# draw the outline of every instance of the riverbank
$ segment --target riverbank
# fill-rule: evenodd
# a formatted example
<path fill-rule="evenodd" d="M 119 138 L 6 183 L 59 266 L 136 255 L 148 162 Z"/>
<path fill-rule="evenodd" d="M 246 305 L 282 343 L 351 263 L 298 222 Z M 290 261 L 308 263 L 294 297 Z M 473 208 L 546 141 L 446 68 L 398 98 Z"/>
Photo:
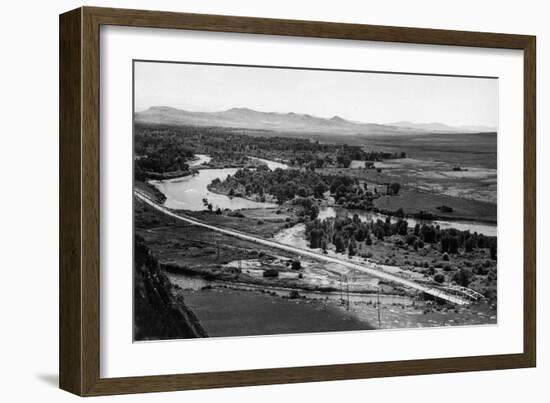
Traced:
<path fill-rule="evenodd" d="M 419 247 L 413 247 L 412 243 L 408 243 L 408 236 L 394 234 L 381 240 L 375 238 L 370 246 L 364 246 L 362 242 L 357 242 L 354 248 L 354 257 L 347 257 L 347 246 L 344 253 L 337 254 L 333 257 L 355 260 L 359 259 L 357 263 L 361 264 L 363 259 L 381 265 L 382 270 L 399 271 L 399 276 L 437 285 L 457 283 L 471 287 L 493 301 L 496 297 L 496 264 L 490 256 L 488 249 L 478 248 L 472 251 L 449 254 L 442 252 L 437 244 L 428 243 Z M 309 246 L 303 226 L 295 226 L 304 220 L 299 213 L 301 208 L 288 203 L 276 209 L 263 209 L 243 210 L 238 214 L 224 211 L 217 214 L 206 211 L 185 213 L 209 224 L 233 229 L 265 238 L 273 237 L 278 241 L 293 246 L 297 246 L 307 250 Z M 320 211 L 320 218 L 325 218 L 326 211 Z M 284 231 L 290 236 L 279 239 Z M 328 251 L 329 255 L 334 253 L 332 245 Z M 446 223 L 436 223 L 444 229 Z"/>
<path fill-rule="evenodd" d="M 416 299 L 416 294 L 409 289 L 380 281 L 362 273 L 351 272 L 348 268 L 342 266 L 316 262 L 300 258 L 300 269 L 294 270 L 290 267 L 297 256 L 264 246 L 259 253 L 256 243 L 251 243 L 193 226 L 179 226 L 172 220 L 156 216 L 158 222 L 142 232 L 157 253 L 164 258 L 162 262 L 178 269 L 171 271 L 184 275 L 191 273 L 205 280 L 222 282 L 226 285 L 242 287 L 256 286 L 265 290 L 280 288 L 293 289 L 300 294 L 307 292 L 319 292 L 327 298 L 343 289 L 352 293 L 363 292 L 362 298 L 371 299 L 376 290 L 380 290 L 381 294 L 398 294 Z M 393 267 L 415 276 L 416 281 L 424 278 L 426 282 L 433 282 L 431 272 L 425 272 L 425 267 L 407 266 L 401 267 L 388 265 L 388 270 Z M 461 318 L 476 316 L 479 305 L 470 305 L 456 320 L 456 324 L 461 324 Z M 457 272 L 455 266 L 434 267 L 434 274 L 445 273 L 449 278 Z M 496 315 L 496 301 L 487 305 L 488 316 L 480 316 L 479 323 Z M 242 222 L 251 219 L 227 217 L 228 220 L 234 220 L 234 225 L 242 228 Z M 397 246 L 389 241 L 381 244 L 385 250 L 395 250 Z M 214 220 L 220 219 L 216 214 L 203 212 L 203 220 L 209 216 Z M 273 277 L 263 275 L 267 271 L 276 271 L 277 275 Z M 487 270 L 482 276 L 474 276 L 481 281 L 487 278 Z M 425 323 L 422 325 L 444 325 L 437 321 L 431 324 Z M 416 315 L 425 311 L 413 309 Z M 406 315 L 413 315 L 409 310 L 405 310 Z M 443 255 L 439 253 L 440 259 L 444 261 Z M 368 311 L 370 306 L 363 307 Z M 446 309 L 438 305 L 438 309 Z M 341 282 L 347 278 L 346 283 Z M 406 323 L 413 319 L 409 318 Z"/>
<path fill-rule="evenodd" d="M 448 305 L 440 305 L 410 297 L 379 294 L 363 294 L 340 292 L 328 292 L 324 293 L 304 292 L 273 287 L 255 287 L 245 284 L 212 281 L 168 273 L 170 280 L 182 288 L 182 294 L 201 320 L 211 337 L 247 335 L 297 333 L 323 331 L 338 331 L 438 327 L 458 325 L 479 325 L 496 324 L 496 313 L 491 305 L 484 302 L 477 303 L 474 308 Z M 281 314 L 286 320 L 281 321 Z"/>
<path fill-rule="evenodd" d="M 156 186 L 148 182 L 144 182 L 135 180 L 134 183 L 134 189 L 138 189 L 141 192 L 149 197 L 149 198 L 157 203 L 162 204 L 166 201 L 166 196 L 162 192 L 158 190 Z"/>
<path fill-rule="evenodd" d="M 183 296 L 197 314 L 208 333 L 210 337 L 231 337 L 309 333 L 369 330 L 374 328 L 370 323 L 354 314 L 343 310 L 337 303 L 320 301 L 301 298 L 284 298 L 265 293 L 227 288 L 216 287 L 203 289 L 199 291 L 187 290 L 182 291 Z"/>

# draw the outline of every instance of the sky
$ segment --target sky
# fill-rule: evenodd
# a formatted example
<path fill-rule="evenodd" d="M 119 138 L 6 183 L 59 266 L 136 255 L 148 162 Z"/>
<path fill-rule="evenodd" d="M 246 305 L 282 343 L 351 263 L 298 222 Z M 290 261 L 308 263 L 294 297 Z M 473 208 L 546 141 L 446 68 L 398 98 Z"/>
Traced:
<path fill-rule="evenodd" d="M 248 108 L 263 112 L 300 113 L 328 118 L 338 116 L 350 120 L 371 123 L 390 123 L 400 121 L 410 121 L 416 123 L 438 122 L 454 126 L 487 126 L 493 128 L 498 127 L 498 79 L 420 75 L 389 74 L 362 72 L 320 71 L 314 70 L 172 63 L 144 62 L 134 62 L 134 91 L 135 111 L 140 112 L 152 106 L 169 106 L 190 111 L 212 112 L 221 111 L 236 107 Z"/>

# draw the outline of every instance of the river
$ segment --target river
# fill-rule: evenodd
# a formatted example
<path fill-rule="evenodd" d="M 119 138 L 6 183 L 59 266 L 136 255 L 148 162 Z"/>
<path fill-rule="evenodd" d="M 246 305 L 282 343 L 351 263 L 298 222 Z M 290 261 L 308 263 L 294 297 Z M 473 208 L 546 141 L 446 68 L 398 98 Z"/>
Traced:
<path fill-rule="evenodd" d="M 230 197 L 208 191 L 208 185 L 215 179 L 223 180 L 229 175 L 234 175 L 239 168 L 230 168 L 202 169 L 199 166 L 212 160 L 208 155 L 196 154 L 197 159 L 188 165 L 198 168 L 197 173 L 189 176 L 167 180 L 151 181 L 154 186 L 166 196 L 164 206 L 173 209 L 182 209 L 194 211 L 204 210 L 205 206 L 203 200 L 205 197 L 213 206 L 215 211 L 217 208 L 235 210 L 257 208 L 270 208 L 277 207 L 275 203 L 258 202 L 238 197 Z M 249 158 L 265 162 L 271 170 L 278 168 L 286 169 L 288 166 L 281 163 L 258 158 L 251 157 Z"/>
<path fill-rule="evenodd" d="M 197 167 L 205 163 L 209 163 L 211 161 L 211 157 L 207 155 L 203 154 L 195 154 L 196 160 L 191 161 L 188 163 L 189 167 Z"/>
<path fill-rule="evenodd" d="M 204 197 L 212 204 L 214 209 L 228 209 L 232 210 L 262 208 L 273 208 L 278 206 L 274 203 L 258 202 L 238 197 L 230 197 L 208 191 L 207 187 L 216 178 L 222 180 L 229 175 L 234 175 L 239 168 L 224 168 L 208 169 L 199 167 L 204 163 L 208 163 L 211 159 L 208 155 L 196 154 L 197 159 L 189 164 L 197 169 L 197 173 L 186 177 L 150 182 L 166 196 L 165 207 L 173 209 L 184 209 L 194 211 L 205 210 Z M 423 220 L 407 218 L 409 226 L 414 226 L 418 223 L 439 225 L 443 229 L 453 228 L 464 231 L 468 230 L 489 236 L 497 236 L 497 225 L 471 221 Z M 322 219 L 342 214 L 346 214 L 351 217 L 356 213 L 363 220 L 381 219 L 385 220 L 386 216 L 382 214 L 369 212 L 361 210 L 347 210 L 337 207 L 320 207 L 319 219 Z M 279 162 L 253 157 L 249 158 L 264 162 L 272 170 L 279 168 L 288 169 L 287 165 Z M 392 216 L 392 222 L 398 219 Z"/>
<path fill-rule="evenodd" d="M 458 230 L 464 231 L 468 230 L 473 233 L 474 232 L 488 236 L 497 236 L 497 226 L 492 224 L 483 223 L 471 221 L 457 221 L 435 220 L 424 220 L 412 218 L 405 218 L 409 227 L 413 227 L 417 224 L 428 224 L 439 225 L 441 229 L 447 229 L 454 228 Z M 362 221 L 367 221 L 380 219 L 385 220 L 387 216 L 383 214 L 364 211 L 365 210 L 350 210 L 337 207 L 321 207 L 318 218 L 322 220 L 326 218 L 344 215 L 347 214 L 350 218 L 356 213 Z M 395 217 L 391 217 L 391 222 L 395 222 L 399 219 Z"/>

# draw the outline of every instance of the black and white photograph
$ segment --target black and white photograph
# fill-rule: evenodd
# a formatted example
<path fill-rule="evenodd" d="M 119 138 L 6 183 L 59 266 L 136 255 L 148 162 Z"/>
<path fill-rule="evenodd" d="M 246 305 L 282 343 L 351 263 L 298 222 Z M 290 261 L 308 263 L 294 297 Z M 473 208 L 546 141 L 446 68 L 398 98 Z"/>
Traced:
<path fill-rule="evenodd" d="M 133 60 L 133 123 L 134 341 L 406 329 L 455 326 L 497 325 L 497 143 L 499 114 L 498 77 L 432 75 L 394 72 L 315 69 L 308 68 L 194 63 L 190 61 Z"/>

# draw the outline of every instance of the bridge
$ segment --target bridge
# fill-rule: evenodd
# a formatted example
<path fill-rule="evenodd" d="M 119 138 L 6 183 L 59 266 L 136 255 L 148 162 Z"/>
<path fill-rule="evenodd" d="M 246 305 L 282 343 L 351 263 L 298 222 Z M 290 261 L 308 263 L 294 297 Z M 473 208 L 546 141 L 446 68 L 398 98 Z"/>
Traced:
<path fill-rule="evenodd" d="M 244 240 L 290 252 L 320 261 L 339 264 L 350 269 L 360 271 L 383 280 L 396 283 L 415 290 L 419 292 L 424 293 L 457 305 L 466 305 L 471 303 L 472 299 L 469 294 L 461 290 L 448 287 L 437 287 L 419 283 L 381 270 L 376 264 L 370 262 L 358 263 L 344 260 L 336 257 L 328 256 L 314 250 L 308 250 L 285 244 L 272 240 L 242 232 L 237 230 L 220 227 L 213 225 L 183 214 L 177 214 L 171 210 L 158 204 L 141 191 L 135 188 L 134 193 L 137 198 L 155 209 L 169 216 L 181 221 Z"/>
<path fill-rule="evenodd" d="M 469 288 L 457 285 L 448 285 L 450 286 L 438 287 L 442 290 L 447 293 L 464 297 L 472 301 L 480 301 L 486 297 L 482 294 Z"/>

